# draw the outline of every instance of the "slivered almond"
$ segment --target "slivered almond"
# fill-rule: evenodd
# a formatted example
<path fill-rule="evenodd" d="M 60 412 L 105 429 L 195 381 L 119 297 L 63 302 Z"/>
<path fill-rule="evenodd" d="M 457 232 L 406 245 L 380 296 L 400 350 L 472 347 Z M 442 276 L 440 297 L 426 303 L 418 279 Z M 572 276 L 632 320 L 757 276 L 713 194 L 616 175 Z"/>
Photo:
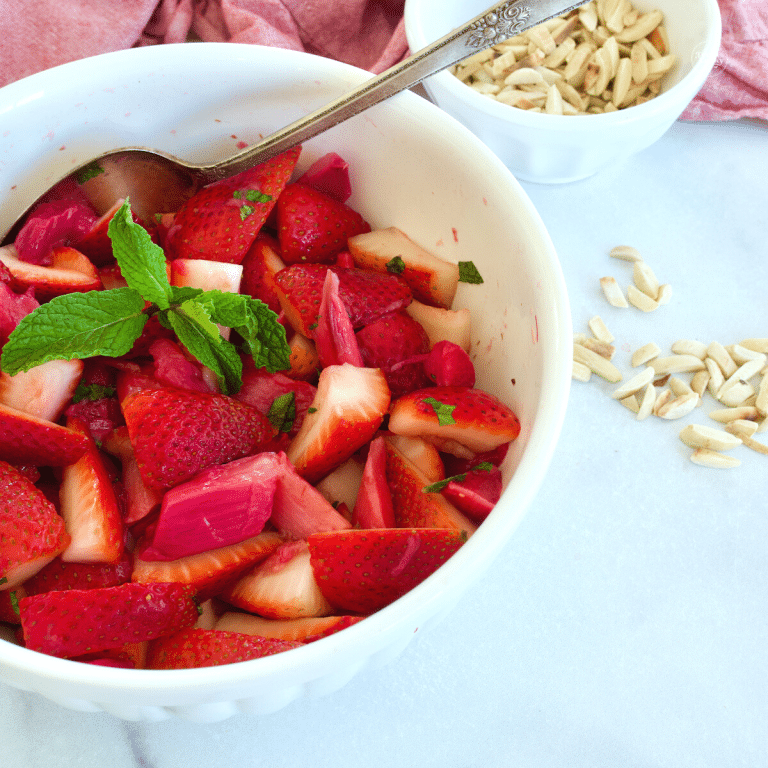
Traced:
<path fill-rule="evenodd" d="M 608 329 L 605 323 L 600 316 L 595 316 L 589 320 L 588 324 L 590 329 L 597 340 L 610 344 L 615 338 L 613 334 Z"/>
<path fill-rule="evenodd" d="M 619 400 L 620 403 L 626 407 L 635 414 L 639 414 L 640 405 L 636 396 L 633 394 Z"/>
<path fill-rule="evenodd" d="M 637 415 L 637 420 L 643 420 L 652 414 L 656 399 L 656 390 L 653 383 L 649 383 L 645 388 L 640 399 L 640 406 Z"/>
<path fill-rule="evenodd" d="M 666 283 L 660 285 L 658 294 L 656 299 L 659 305 L 665 305 L 669 303 L 672 297 L 672 286 Z"/>
<path fill-rule="evenodd" d="M 667 383 L 674 394 L 679 397 L 680 396 L 688 394 L 694 391 L 689 384 L 678 377 L 674 376 L 670 376 Z"/>
<path fill-rule="evenodd" d="M 626 261 L 634 262 L 641 261 L 642 257 L 638 249 L 631 246 L 621 245 L 611 249 L 609 255 L 614 258 Z"/>
<path fill-rule="evenodd" d="M 656 415 L 662 418 L 671 420 L 681 418 L 692 412 L 699 405 L 699 398 L 696 393 L 691 392 L 681 396 L 675 397 L 656 410 Z"/>
<path fill-rule="evenodd" d="M 655 371 L 651 366 L 647 366 L 645 369 L 628 380 L 610 394 L 612 398 L 620 400 L 631 395 L 635 394 L 652 382 L 655 375 Z"/>
<path fill-rule="evenodd" d="M 728 407 L 735 407 L 743 405 L 747 405 L 747 401 L 756 393 L 753 386 L 747 382 L 729 379 L 719 390 L 716 397 L 722 404 Z"/>
<path fill-rule="evenodd" d="M 740 465 L 740 461 L 734 457 L 704 448 L 698 448 L 691 454 L 690 459 L 693 463 L 712 468 L 734 468 Z"/>
<path fill-rule="evenodd" d="M 758 368 L 758 370 L 763 367 L 768 359 L 768 355 L 762 352 L 753 350 L 740 344 L 735 344 L 727 349 L 732 359 L 739 365 L 752 361 L 761 361 L 761 364 Z"/>
<path fill-rule="evenodd" d="M 661 11 L 657 10 L 653 10 L 640 16 L 635 23 L 629 27 L 624 28 L 621 32 L 616 35 L 617 42 L 628 43 L 635 42 L 650 35 L 663 21 L 663 15 Z"/>
<path fill-rule="evenodd" d="M 572 363 L 572 378 L 579 381 L 588 382 L 591 377 L 591 369 L 586 365 L 574 360 Z"/>
<path fill-rule="evenodd" d="M 692 390 L 696 392 L 699 396 L 703 398 L 704 392 L 707 391 L 707 386 L 710 379 L 710 373 L 706 369 L 701 371 L 697 371 L 692 378 L 690 384 Z"/>
<path fill-rule="evenodd" d="M 768 355 L 768 338 L 750 338 L 743 340 L 739 345 L 752 351 L 759 352 Z"/>
<path fill-rule="evenodd" d="M 633 266 L 633 280 L 636 287 L 648 296 L 655 301 L 657 299 L 660 285 L 659 281 L 651 268 L 645 261 L 636 261 Z"/>
<path fill-rule="evenodd" d="M 731 422 L 730 422 L 725 425 L 725 431 L 741 439 L 744 436 L 750 437 L 758 431 L 759 426 L 758 422 L 752 421 L 745 419 L 737 419 Z"/>
<path fill-rule="evenodd" d="M 742 419 L 757 421 L 760 419 L 760 413 L 755 406 L 740 406 L 710 411 L 708 415 L 711 419 L 721 423 L 727 423 Z"/>
<path fill-rule="evenodd" d="M 703 360 L 707 355 L 707 345 L 701 342 L 695 340 L 681 339 L 674 342 L 671 346 L 671 351 L 676 354 L 684 354 L 693 355 Z"/>
<path fill-rule="evenodd" d="M 764 373 L 759 384 L 756 397 L 755 406 L 759 412 L 765 416 L 768 415 L 768 373 Z"/>
<path fill-rule="evenodd" d="M 587 348 L 595 352 L 608 360 L 612 359 L 615 353 L 615 347 L 608 343 L 592 338 L 587 337 L 582 341 L 578 342 Z"/>
<path fill-rule="evenodd" d="M 768 455 L 768 445 L 757 440 L 745 434 L 741 439 L 744 445 L 754 451 L 763 455 Z"/>
<path fill-rule="evenodd" d="M 705 369 L 705 362 L 693 355 L 685 354 L 677 354 L 669 356 L 657 358 L 651 361 L 650 364 L 656 372 L 656 376 L 662 376 L 668 374 L 694 372 Z"/>
<path fill-rule="evenodd" d="M 644 312 L 651 312 L 658 308 L 659 305 L 657 301 L 649 296 L 634 285 L 630 284 L 627 289 L 627 299 L 631 305 Z"/>
<path fill-rule="evenodd" d="M 600 278 L 600 283 L 604 294 L 609 304 L 616 307 L 625 308 L 629 306 L 628 302 L 614 277 L 608 276 Z"/>
<path fill-rule="evenodd" d="M 592 372 L 612 383 L 616 383 L 622 380 L 622 375 L 616 366 L 597 353 L 580 344 L 574 344 L 573 359 L 589 367 Z"/>
<path fill-rule="evenodd" d="M 741 444 L 742 441 L 740 437 L 727 431 L 722 430 L 702 425 L 694 424 L 690 424 L 682 429 L 679 436 L 682 441 L 691 448 L 704 448 L 716 451 L 721 451 L 730 450 Z"/>
<path fill-rule="evenodd" d="M 633 354 L 631 360 L 631 366 L 636 367 L 645 364 L 657 357 L 660 353 L 660 348 L 655 343 L 650 342 L 637 349 Z"/>
<path fill-rule="evenodd" d="M 709 344 L 707 348 L 707 355 L 717 363 L 726 378 L 735 372 L 737 366 L 723 345 L 719 342 L 714 341 Z"/>
<path fill-rule="evenodd" d="M 708 356 L 703 361 L 710 376 L 708 384 L 708 392 L 714 397 L 716 397 L 718 392 L 724 383 L 725 378 L 720 367 L 715 360 Z"/>
<path fill-rule="evenodd" d="M 652 411 L 654 415 L 658 415 L 660 409 L 664 407 L 672 398 L 672 393 L 670 389 L 665 389 L 658 393 L 654 402 Z"/>

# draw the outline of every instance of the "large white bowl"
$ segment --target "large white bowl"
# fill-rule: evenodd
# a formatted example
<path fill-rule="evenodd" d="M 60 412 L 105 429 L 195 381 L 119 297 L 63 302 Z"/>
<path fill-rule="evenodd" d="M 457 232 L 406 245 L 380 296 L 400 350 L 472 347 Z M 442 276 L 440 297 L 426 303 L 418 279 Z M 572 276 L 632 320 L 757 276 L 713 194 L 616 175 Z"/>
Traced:
<path fill-rule="evenodd" d="M 509 540 L 544 477 L 563 421 L 570 381 L 571 330 L 566 288 L 552 243 L 529 199 L 502 163 L 468 131 L 423 98 L 406 92 L 304 145 L 300 168 L 332 149 L 349 160 L 355 192 L 350 202 L 375 226 L 397 225 L 426 247 L 449 259 L 473 259 L 486 281 L 482 286 L 462 286 L 456 302 L 474 310 L 473 351 L 479 360 L 479 384 L 498 394 L 518 412 L 523 428 L 504 465 L 506 489 L 496 509 L 464 547 L 434 575 L 397 602 L 355 626 L 313 644 L 275 656 L 222 667 L 175 671 L 126 670 L 94 666 L 45 656 L 0 639 L 0 680 L 18 688 L 33 691 L 74 710 L 108 712 L 127 720 L 158 720 L 175 716 L 197 721 L 217 721 L 239 712 L 263 713 L 278 710 L 298 697 L 335 691 L 367 665 L 392 660 L 420 631 L 450 610 Z M 226 44 L 187 44 L 129 50 L 68 64 L 0 89 L 3 130 L 0 139 L 0 216 L 6 224 L 50 181 L 97 152 L 127 145 L 150 145 L 193 159 L 210 160 L 232 153 L 237 141 L 253 141 L 333 99 L 370 76 L 366 72 L 322 58 L 284 50 Z"/>
<path fill-rule="evenodd" d="M 660 138 L 681 114 L 699 90 L 715 63 L 721 39 L 721 21 L 717 0 L 632 0 L 633 7 L 645 12 L 658 8 L 664 15 L 671 51 L 678 59 L 676 66 L 665 78 L 661 94 L 644 104 L 610 113 L 570 116 L 536 113 L 509 106 L 475 92 L 447 70 L 425 80 L 424 85 L 431 99 L 471 130 L 497 154 L 518 179 L 542 183 L 561 183 L 579 180 L 617 163 L 647 147 Z M 480 14 L 492 4 L 487 0 L 405 0 L 405 30 L 411 51 L 419 50 Z"/>

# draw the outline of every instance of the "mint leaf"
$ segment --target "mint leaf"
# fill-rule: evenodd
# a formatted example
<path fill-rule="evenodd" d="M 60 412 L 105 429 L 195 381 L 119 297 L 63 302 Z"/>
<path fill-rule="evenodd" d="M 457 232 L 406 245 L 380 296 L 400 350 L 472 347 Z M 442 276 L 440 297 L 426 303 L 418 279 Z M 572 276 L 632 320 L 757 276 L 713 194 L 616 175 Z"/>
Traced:
<path fill-rule="evenodd" d="M 472 284 L 482 284 L 484 281 L 476 267 L 472 261 L 458 261 L 459 271 L 459 281 Z"/>
<path fill-rule="evenodd" d="M 79 169 L 75 174 L 77 182 L 82 185 L 89 180 L 96 177 L 102 173 L 104 173 L 104 168 L 96 162 L 92 162 Z"/>
<path fill-rule="evenodd" d="M 162 310 L 166 309 L 171 305 L 172 293 L 167 275 L 165 255 L 160 247 L 153 242 L 145 229 L 133 221 L 127 200 L 114 215 L 108 227 L 108 234 L 112 242 L 113 253 L 118 263 L 122 275 L 129 287 L 137 291 L 147 300 Z"/>
<path fill-rule="evenodd" d="M 470 471 L 491 471 L 495 466 L 490 462 L 482 462 L 472 467 Z"/>
<path fill-rule="evenodd" d="M 422 488 L 422 492 L 427 493 L 437 493 L 443 490 L 451 481 L 462 482 L 466 479 L 466 473 L 459 474 L 449 477 L 426 486 Z"/>
<path fill-rule="evenodd" d="M 293 425 L 296 417 L 295 394 L 292 390 L 277 397 L 273 400 L 267 413 L 267 417 L 272 425 L 281 432 L 289 433 Z"/>
<path fill-rule="evenodd" d="M 394 274 L 402 274 L 405 269 L 405 263 L 401 256 L 395 256 L 386 263 L 386 268 L 387 272 Z"/>
<path fill-rule="evenodd" d="M 16 590 L 10 592 L 9 597 L 9 601 L 12 609 L 17 616 L 20 616 L 19 598 Z"/>
<path fill-rule="evenodd" d="M 0 585 L 2 585 L 6 583 L 8 583 L 8 578 L 4 576 L 0 577 Z"/>
<path fill-rule="evenodd" d="M 194 299 L 183 302 L 180 306 L 168 310 L 166 318 L 182 344 L 204 365 L 213 371 L 217 378 L 221 391 L 226 394 L 234 394 L 240 389 L 242 373 L 242 361 L 235 347 L 221 336 L 218 326 L 211 318 L 211 307 Z"/>
<path fill-rule="evenodd" d="M 172 304 L 180 304 L 190 299 L 194 299 L 204 293 L 202 289 L 185 286 L 171 286 L 171 300 Z"/>
<path fill-rule="evenodd" d="M 56 297 L 23 318 L 11 334 L 2 351 L 0 369 L 11 375 L 54 359 L 83 359 L 100 355 L 118 357 L 128 352 L 142 331 L 148 318 L 144 311 L 146 303 L 139 293 L 131 288 L 120 288 L 111 290 L 69 294 Z"/>
<path fill-rule="evenodd" d="M 81 381 L 76 388 L 72 398 L 72 403 L 77 403 L 83 401 L 94 401 L 114 396 L 116 393 L 116 388 L 111 386 L 96 384 L 83 384 Z"/>
<path fill-rule="evenodd" d="M 456 423 L 452 415 L 452 414 L 456 407 L 455 405 L 450 405 L 443 403 L 432 397 L 423 398 L 423 402 L 431 406 L 438 418 L 438 424 L 442 426 L 453 424 Z"/>

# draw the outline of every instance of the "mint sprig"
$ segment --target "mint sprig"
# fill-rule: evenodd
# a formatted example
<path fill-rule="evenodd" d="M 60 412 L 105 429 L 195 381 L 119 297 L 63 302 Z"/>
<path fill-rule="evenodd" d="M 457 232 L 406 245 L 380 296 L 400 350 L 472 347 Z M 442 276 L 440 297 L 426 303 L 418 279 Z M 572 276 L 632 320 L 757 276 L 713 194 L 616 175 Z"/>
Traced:
<path fill-rule="evenodd" d="M 284 329 L 274 312 L 260 301 L 244 295 L 174 286 L 169 284 L 165 254 L 152 240 L 146 230 L 134 221 L 127 200 L 111 219 L 108 231 L 116 260 L 128 287 L 115 289 L 61 295 L 40 306 L 21 320 L 1 351 L 0 368 L 11 376 L 54 359 L 83 359 L 96 356 L 118 357 L 127 353 L 141 334 L 150 316 L 157 315 L 162 325 L 173 330 L 181 343 L 203 364 L 214 372 L 224 393 L 233 395 L 242 385 L 242 361 L 237 347 L 221 335 L 219 326 L 227 326 L 237 333 L 244 351 L 252 356 L 256 366 L 273 373 L 290 367 L 290 353 Z"/>

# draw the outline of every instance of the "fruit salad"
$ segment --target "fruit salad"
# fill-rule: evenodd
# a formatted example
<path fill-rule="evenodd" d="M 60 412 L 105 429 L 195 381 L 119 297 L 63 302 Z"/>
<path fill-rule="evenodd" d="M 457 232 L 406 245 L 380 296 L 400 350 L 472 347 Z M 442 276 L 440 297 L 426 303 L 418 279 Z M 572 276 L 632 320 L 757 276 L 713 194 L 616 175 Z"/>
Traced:
<path fill-rule="evenodd" d="M 458 282 L 483 282 L 472 262 L 449 263 L 421 247 L 396 226 L 376 230 L 347 203 L 352 189 L 347 163 L 333 152 L 298 174 L 299 147 L 251 169 L 195 192 L 181 207 L 140 220 L 128 199 L 115 199 L 109 210 L 95 210 L 88 199 L 88 176 L 62 186 L 29 214 L 13 241 L 0 249 L 0 619 L 28 649 L 84 663 L 126 668 L 177 669 L 230 663 L 290 650 L 345 629 L 402 597 L 457 552 L 493 509 L 502 491 L 500 464 L 521 427 L 511 408 L 475 385 L 468 310 L 452 308 Z"/>

